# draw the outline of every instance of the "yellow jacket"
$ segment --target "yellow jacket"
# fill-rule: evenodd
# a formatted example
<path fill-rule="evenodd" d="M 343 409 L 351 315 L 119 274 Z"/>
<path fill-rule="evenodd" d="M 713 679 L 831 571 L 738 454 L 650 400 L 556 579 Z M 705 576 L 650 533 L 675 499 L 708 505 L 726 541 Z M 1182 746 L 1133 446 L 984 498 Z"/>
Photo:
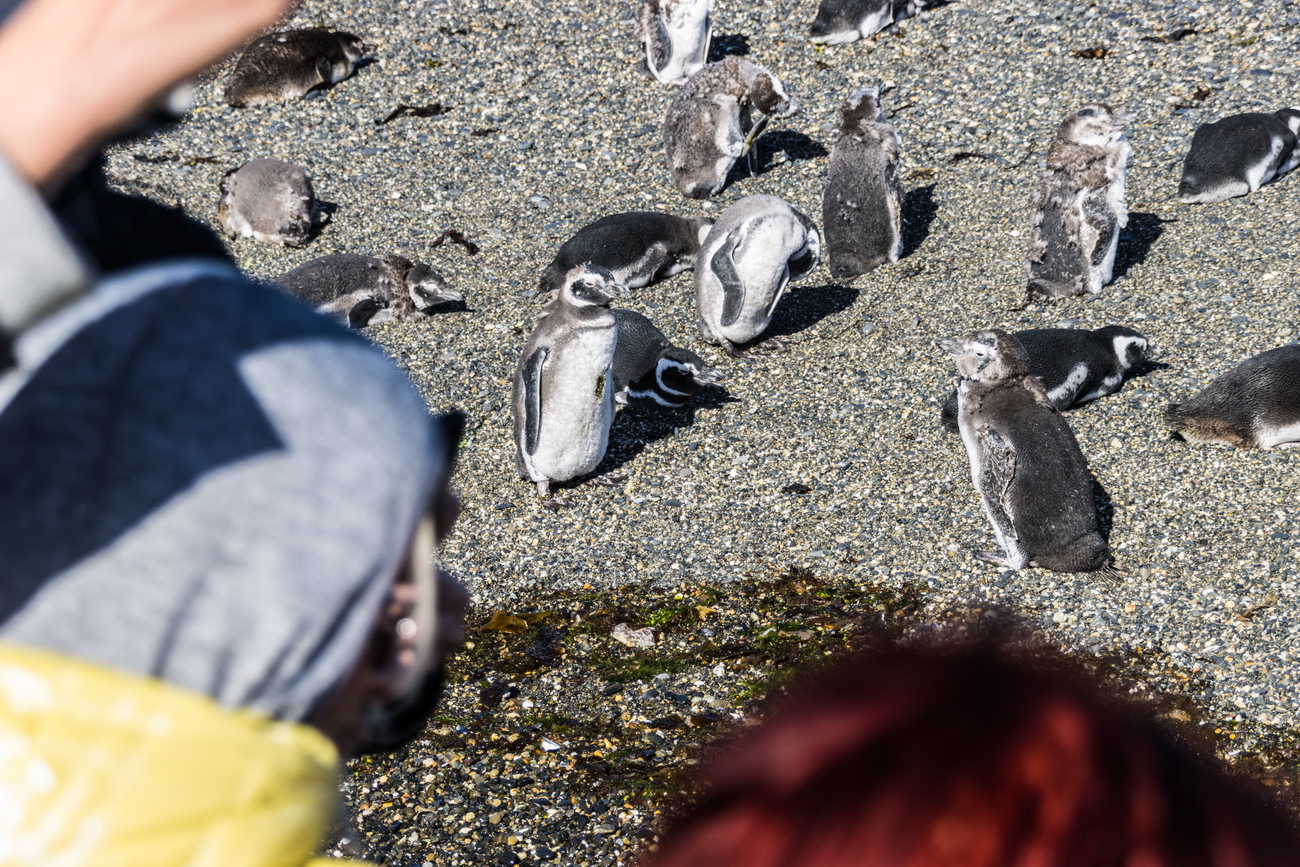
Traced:
<path fill-rule="evenodd" d="M 148 679 L 41 651 L 0 643 L 0 865 L 31 867 L 299 867 L 312 863 L 334 867 L 350 862 L 313 859 L 336 806 L 338 759 L 333 745 L 313 728 L 272 720 L 252 712 L 227 710 L 204 696 Z"/>

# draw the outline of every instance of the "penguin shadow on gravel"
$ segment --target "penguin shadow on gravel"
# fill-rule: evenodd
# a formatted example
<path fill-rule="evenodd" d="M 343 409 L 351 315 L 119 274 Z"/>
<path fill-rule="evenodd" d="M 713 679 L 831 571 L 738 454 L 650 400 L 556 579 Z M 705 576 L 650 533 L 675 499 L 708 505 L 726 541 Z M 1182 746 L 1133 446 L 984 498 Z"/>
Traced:
<path fill-rule="evenodd" d="M 1093 502 L 1098 518 L 1098 531 L 1109 546 L 1114 520 L 1114 507 L 1113 502 L 1107 490 L 1094 475 L 1091 480 Z"/>
<path fill-rule="evenodd" d="M 707 60 L 710 63 L 721 61 L 728 56 L 747 57 L 750 53 L 750 47 L 747 35 L 736 33 L 714 35 L 709 48 Z"/>
<path fill-rule="evenodd" d="M 825 319 L 843 311 L 852 306 L 860 296 L 860 289 L 836 284 L 825 284 L 817 286 L 804 286 L 788 292 L 778 303 L 770 324 L 757 341 L 761 343 L 776 338 L 788 338 L 810 328 Z"/>
<path fill-rule="evenodd" d="M 1146 212 L 1129 212 L 1128 223 L 1121 232 L 1113 268 L 1112 283 L 1128 276 L 1129 271 L 1133 266 L 1142 264 L 1147 257 L 1151 248 L 1164 231 L 1163 224 L 1167 222 L 1176 222 L 1176 219 L 1163 219 L 1155 214 Z"/>
<path fill-rule="evenodd" d="M 934 197 L 935 183 L 908 190 L 903 203 L 903 247 L 900 259 L 904 259 L 912 255 L 928 237 L 931 225 L 936 217 L 938 208 Z"/>
<path fill-rule="evenodd" d="M 794 161 L 829 157 L 829 151 L 819 142 L 803 133 L 786 129 L 778 129 L 767 132 L 754 142 L 753 177 L 760 177 L 780 166 Z M 730 171 L 725 188 L 751 177 L 750 161 L 743 158 L 737 160 Z M 780 160 L 774 159 L 777 153 L 785 153 L 785 159 Z"/>
<path fill-rule="evenodd" d="M 594 478 L 614 474 L 644 451 L 647 445 L 674 435 L 680 429 L 692 426 L 696 423 L 696 409 L 719 409 L 727 404 L 740 402 L 720 385 L 708 385 L 695 395 L 682 407 L 673 409 L 636 406 L 622 406 L 615 413 L 606 454 L 593 474 Z"/>

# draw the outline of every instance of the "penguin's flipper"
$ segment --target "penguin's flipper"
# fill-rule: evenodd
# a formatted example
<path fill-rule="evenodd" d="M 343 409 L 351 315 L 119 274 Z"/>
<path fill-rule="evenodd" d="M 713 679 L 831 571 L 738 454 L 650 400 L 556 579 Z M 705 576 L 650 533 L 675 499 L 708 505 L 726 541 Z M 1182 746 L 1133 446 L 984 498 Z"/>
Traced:
<path fill-rule="evenodd" d="M 712 39 L 712 17 L 708 16 L 705 20 L 703 37 L 698 46 L 697 50 L 690 56 L 683 59 L 682 69 L 689 69 L 693 67 L 701 67 L 706 65 Z"/>
<path fill-rule="evenodd" d="M 671 60 L 673 47 L 671 37 L 667 27 L 666 16 L 661 8 L 654 16 L 652 25 L 646 28 L 643 45 L 645 53 L 645 63 L 648 70 L 655 79 L 662 81 L 661 74 Z"/>
<path fill-rule="evenodd" d="M 979 486 L 987 513 L 1000 539 L 1004 543 L 1017 537 L 1011 512 L 1009 494 L 1014 484 L 1017 470 L 1017 454 L 1011 441 L 989 426 L 979 439 L 982 453 L 980 457 Z"/>
<path fill-rule="evenodd" d="M 727 238 L 714 254 L 710 263 L 712 271 L 721 284 L 723 292 L 723 302 L 720 323 L 724 326 L 730 326 L 737 321 L 743 309 L 746 295 L 746 287 L 737 264 L 736 249 L 744 242 L 746 228 L 742 225 L 728 234 Z"/>
<path fill-rule="evenodd" d="M 525 361 L 522 372 L 524 392 L 524 421 L 525 425 L 524 450 L 530 456 L 536 452 L 540 436 L 540 424 L 542 409 L 542 377 L 549 350 L 543 347 L 535 350 Z"/>
<path fill-rule="evenodd" d="M 347 324 L 352 328 L 362 328 L 371 323 L 386 306 L 381 300 L 373 297 L 365 297 L 353 304 L 347 311 Z"/>

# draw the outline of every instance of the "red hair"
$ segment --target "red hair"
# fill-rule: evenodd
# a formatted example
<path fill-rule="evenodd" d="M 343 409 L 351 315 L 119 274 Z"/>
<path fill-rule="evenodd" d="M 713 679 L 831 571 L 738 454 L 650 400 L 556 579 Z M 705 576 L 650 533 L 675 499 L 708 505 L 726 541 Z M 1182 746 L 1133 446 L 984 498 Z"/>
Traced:
<path fill-rule="evenodd" d="M 796 689 L 773 709 L 766 721 L 725 747 L 703 769 L 704 794 L 665 836 L 659 851 L 647 859 L 651 867 L 1090 867 L 1250 867 L 1300 861 L 1300 844 L 1283 813 L 1220 767 L 1181 748 L 1132 709 L 1104 700 L 1081 680 L 1016 659 L 986 644 L 958 652 L 893 648 L 858 655 Z"/>

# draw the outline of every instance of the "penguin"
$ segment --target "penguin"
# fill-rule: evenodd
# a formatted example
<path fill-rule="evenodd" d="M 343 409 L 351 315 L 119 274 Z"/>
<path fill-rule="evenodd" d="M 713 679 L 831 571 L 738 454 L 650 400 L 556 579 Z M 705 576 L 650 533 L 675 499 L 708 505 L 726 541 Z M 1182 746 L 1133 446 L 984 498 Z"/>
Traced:
<path fill-rule="evenodd" d="M 953 355 L 960 375 L 958 420 L 961 436 L 971 464 L 972 479 L 1004 552 L 984 552 L 980 557 L 1012 570 L 1032 566 L 1065 572 L 1112 572 L 1110 549 L 1100 530 L 1088 465 L 1069 426 L 1037 378 L 1031 374 L 1025 350 L 1014 337 L 1000 330 L 977 331 L 962 339 L 943 339 L 937 345 Z"/>
<path fill-rule="evenodd" d="M 708 366 L 699 356 L 687 349 L 672 345 L 661 331 L 644 315 L 628 309 L 612 309 L 619 334 L 611 370 L 615 401 L 620 404 L 675 408 L 683 406 L 690 397 L 719 379 L 719 372 Z"/>
<path fill-rule="evenodd" d="M 831 275 L 838 280 L 850 280 L 887 262 L 896 262 L 902 251 L 902 209 L 904 194 L 899 169 L 901 138 L 888 122 L 880 106 L 881 87 L 865 86 L 853 91 L 841 106 L 840 136 L 832 152 L 823 199 L 822 223 Z"/>
<path fill-rule="evenodd" d="M 1191 440 L 1220 443 L 1239 448 L 1288 448 L 1300 446 L 1300 344 L 1293 343 L 1255 355 L 1218 378 L 1184 403 L 1171 403 L 1164 412 L 1164 421 L 1175 433 Z"/>
<path fill-rule="evenodd" d="M 821 0 L 814 21 L 809 30 L 810 42 L 825 44 L 842 44 L 869 37 L 882 30 L 890 24 L 915 15 L 932 5 L 935 0 Z"/>
<path fill-rule="evenodd" d="M 350 76 L 366 52 L 363 40 L 349 33 L 319 28 L 307 28 L 272 33 L 253 42 L 240 57 L 225 86 L 223 101 L 232 106 L 255 106 L 281 103 L 300 98 L 315 88 L 331 86 Z"/>
<path fill-rule="evenodd" d="M 754 167 L 753 145 L 771 118 L 787 118 L 798 110 L 797 104 L 788 95 L 782 82 L 766 69 L 735 56 L 728 56 L 721 61 L 709 64 L 693 75 L 673 97 L 666 114 L 663 135 L 670 173 L 679 190 L 690 198 L 707 198 L 721 191 L 731 168 L 740 157 L 749 155 L 751 171 Z"/>
<path fill-rule="evenodd" d="M 1213 203 L 1248 194 L 1277 179 L 1300 164 L 1300 108 L 1289 107 L 1270 114 L 1248 112 L 1198 126 L 1183 165 L 1178 197 L 1183 203 Z"/>
<path fill-rule="evenodd" d="M 513 380 L 514 435 L 516 446 L 516 468 L 521 476 L 535 482 L 540 495 L 548 496 L 551 483 L 568 481 L 595 470 L 606 452 L 613 415 L 613 389 L 609 378 L 617 341 L 617 328 L 609 302 L 627 293 L 608 269 L 583 263 L 570 269 L 556 299 L 544 310 L 522 353 Z"/>
<path fill-rule="evenodd" d="M 307 244 L 318 218 L 318 207 L 310 177 L 305 170 L 294 164 L 272 159 L 257 158 L 224 175 L 220 183 L 222 194 L 218 214 L 219 225 L 229 237 L 249 237 L 262 242 L 297 247 Z"/>
<path fill-rule="evenodd" d="M 629 289 L 637 289 L 692 268 L 701 245 L 714 221 L 707 218 L 688 218 L 654 212 L 625 212 L 605 216 L 583 227 L 563 244 L 552 261 L 544 270 L 539 282 L 539 298 L 550 301 L 570 270 L 577 265 L 587 262 L 606 268 L 614 274 L 617 282 Z"/>
<path fill-rule="evenodd" d="M 777 196 L 753 195 L 742 198 L 723 211 L 705 239 L 697 259 L 695 278 L 700 334 L 706 342 L 722 346 L 729 355 L 736 356 L 735 345 L 755 340 L 769 325 L 776 306 L 788 284 L 806 277 L 820 261 L 820 236 L 812 220 Z"/>
<path fill-rule="evenodd" d="M 1033 218 L 1028 265 L 1027 301 L 1048 300 L 1098 292 L 1111 278 L 1120 230 L 1128 223 L 1125 201 L 1125 170 L 1131 149 L 1109 106 L 1091 103 L 1065 117 L 1048 152 L 1046 166 L 1041 176 Z"/>
<path fill-rule="evenodd" d="M 314 259 L 274 279 L 273 284 L 325 314 L 334 316 L 354 328 L 386 322 L 411 322 L 425 318 L 438 306 L 463 300 L 463 295 L 450 289 L 441 273 L 424 263 L 414 262 L 395 254 L 381 258 L 352 254 L 334 254 Z"/>
<path fill-rule="evenodd" d="M 636 25 L 635 35 L 645 54 L 639 68 L 645 74 L 665 84 L 681 84 L 705 66 L 711 40 L 713 0 L 642 0 Z"/>
<path fill-rule="evenodd" d="M 1020 331 L 1013 334 L 1027 354 L 1030 373 L 1041 381 L 1050 399 L 1059 410 L 1063 411 L 1118 391 L 1128 373 L 1137 366 L 1154 357 L 1149 341 L 1139 332 L 1123 326 L 1112 325 L 1094 330 L 1054 328 Z M 941 410 L 941 425 L 950 432 L 958 432 L 958 395 L 955 389 L 945 401 Z"/>

